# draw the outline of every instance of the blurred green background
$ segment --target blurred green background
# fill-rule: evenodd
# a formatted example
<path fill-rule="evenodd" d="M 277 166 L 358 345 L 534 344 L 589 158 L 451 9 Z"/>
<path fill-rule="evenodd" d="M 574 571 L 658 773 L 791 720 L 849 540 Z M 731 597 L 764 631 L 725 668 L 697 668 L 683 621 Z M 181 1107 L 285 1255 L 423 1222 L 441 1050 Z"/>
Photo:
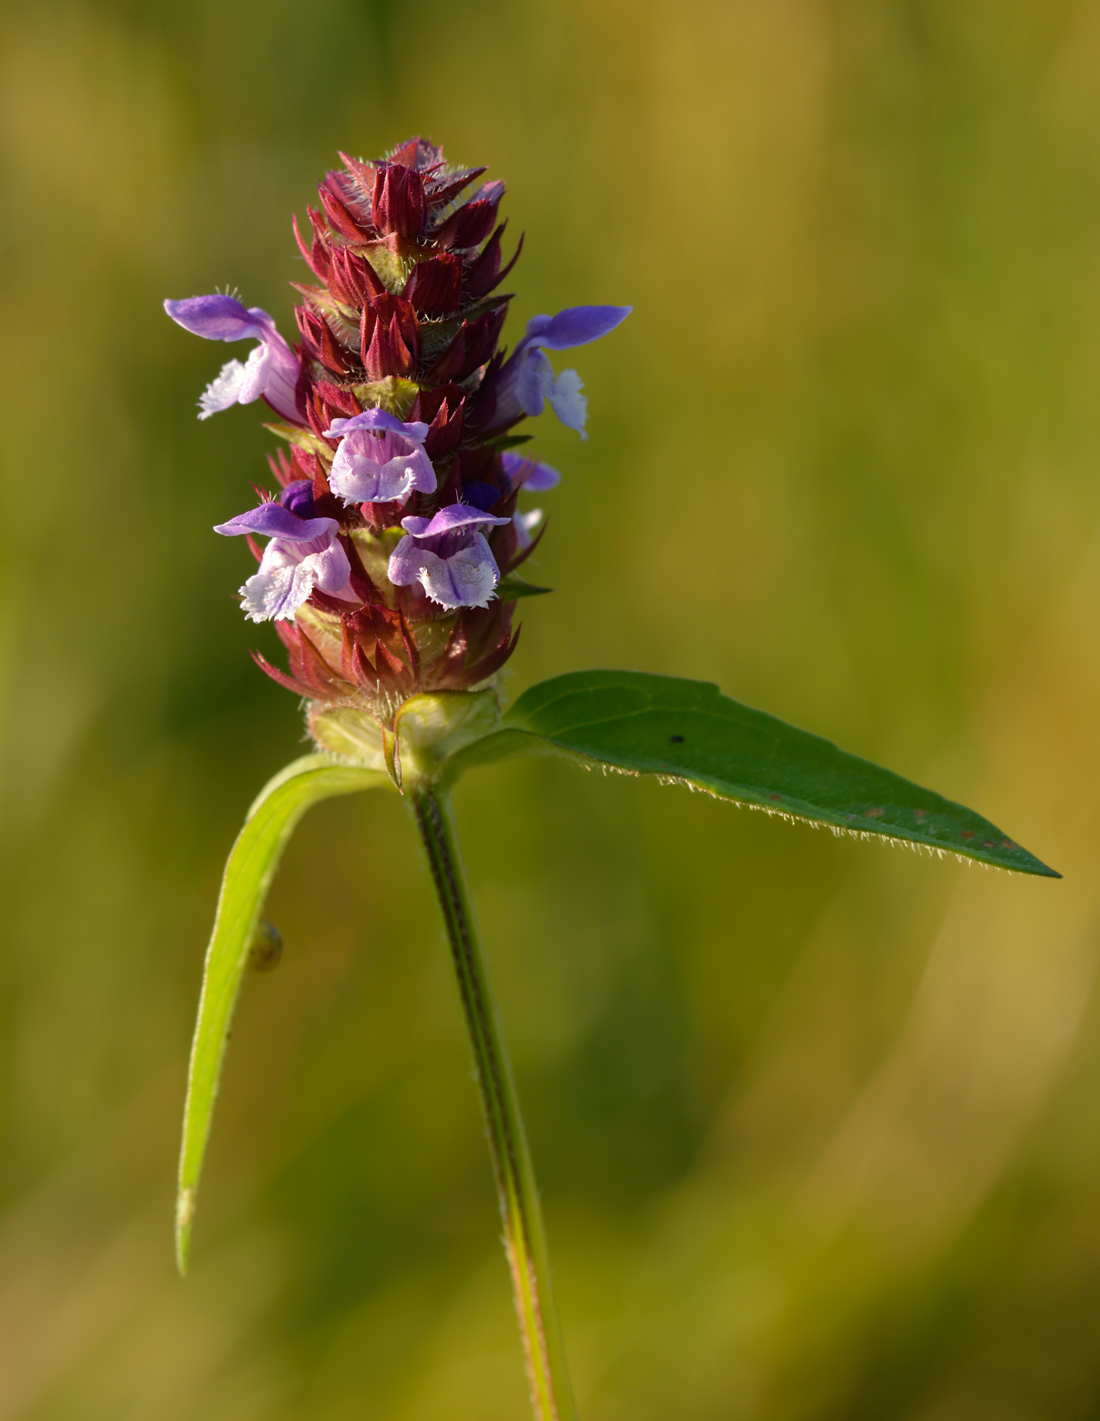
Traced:
<path fill-rule="evenodd" d="M 247 657 L 275 637 L 244 622 L 233 601 L 248 555 L 209 528 L 241 508 L 272 444 L 254 407 L 199 425 L 194 400 L 227 354 L 174 328 L 159 302 L 233 284 L 292 331 L 290 280 L 302 276 L 288 225 L 340 148 L 371 156 L 418 130 L 509 182 L 510 232 L 527 231 L 510 338 L 532 314 L 584 302 L 634 303 L 630 323 L 576 358 L 591 397 L 587 444 L 544 418 L 534 449 L 566 472 L 532 576 L 559 590 L 527 608 L 511 689 L 575 667 L 630 667 L 702 678 L 980 809 L 1067 877 L 1033 882 L 807 831 L 676 790 L 535 761 L 481 771 L 459 793 L 466 850 L 542 1178 L 566 1334 L 584 1421 L 1037 1421 L 1100 1417 L 1100 1016 L 1092 982 L 1100 944 L 1100 402 L 1100 5 L 1091 0 L 494 0 L 9 2 L 0 21 L 3 438 L 0 1059 L 0 1421 L 512 1421 L 527 1405 L 488 1168 L 448 964 L 409 822 L 395 796 L 357 797 L 314 809 L 289 850 L 269 908 L 287 943 L 281 969 L 248 985 L 231 1049 L 186 1283 L 172 1272 L 171 1202 L 187 1046 L 221 865 L 253 793 L 301 747 L 299 710 Z"/>

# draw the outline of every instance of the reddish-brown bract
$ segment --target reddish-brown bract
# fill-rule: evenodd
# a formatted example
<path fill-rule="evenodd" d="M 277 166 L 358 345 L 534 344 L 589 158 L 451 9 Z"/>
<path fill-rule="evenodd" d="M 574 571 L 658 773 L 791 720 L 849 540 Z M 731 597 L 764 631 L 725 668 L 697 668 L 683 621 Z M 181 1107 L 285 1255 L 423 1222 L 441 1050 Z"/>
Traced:
<path fill-rule="evenodd" d="M 295 284 L 303 299 L 295 313 L 300 336 L 299 427 L 283 425 L 293 451 L 271 462 L 280 485 L 308 478 L 318 514 L 337 518 L 352 567 L 353 603 L 314 592 L 293 623 L 276 623 L 289 655 L 289 675 L 256 658 L 271 677 L 314 703 L 358 706 L 387 723 L 402 700 L 420 690 L 469 689 L 498 671 L 515 646 L 512 602 L 496 600 L 484 608 L 446 609 L 428 598 L 418 584 L 399 588 L 364 567 L 363 537 L 378 539 L 379 557 L 396 541 L 396 524 L 407 515 L 431 516 L 438 508 L 463 499 L 463 485 L 476 481 L 481 501 L 498 491 L 491 513 L 510 518 L 516 497 L 499 458 L 500 427 L 485 437 L 492 398 L 481 399 L 485 374 L 500 365 L 498 343 L 510 297 L 493 294 L 520 254 L 504 265 L 497 214 L 503 183 L 472 187 L 485 169 L 450 169 L 435 146 L 418 137 L 370 164 L 342 153 L 343 169 L 328 173 L 319 188 L 320 208 L 307 207 L 311 236 L 307 243 L 295 218 L 293 235 L 316 284 Z M 337 442 L 325 436 L 334 419 L 352 417 L 373 406 L 430 427 L 424 444 L 439 481 L 435 494 L 414 493 L 408 502 L 344 506 L 330 491 L 328 476 Z M 502 576 L 525 558 L 511 522 L 487 531 Z"/>

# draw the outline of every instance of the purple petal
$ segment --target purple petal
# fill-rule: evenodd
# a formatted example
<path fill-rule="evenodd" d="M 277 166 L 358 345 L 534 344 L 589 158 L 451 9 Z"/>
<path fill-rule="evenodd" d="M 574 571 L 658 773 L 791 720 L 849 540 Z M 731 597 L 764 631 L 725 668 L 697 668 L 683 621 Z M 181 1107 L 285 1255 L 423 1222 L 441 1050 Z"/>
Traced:
<path fill-rule="evenodd" d="M 408 535 L 401 538 L 389 560 L 387 574 L 391 582 L 397 586 L 409 586 L 416 580 L 423 563 L 423 550 L 418 548 L 414 536 Z M 417 520 L 424 522 L 428 520 Z"/>
<path fill-rule="evenodd" d="M 190 333 L 209 339 L 232 341 L 248 338 L 261 339 L 275 330 L 274 320 L 260 308 L 245 308 L 241 302 L 227 295 L 213 294 L 179 300 L 164 300 L 164 307 L 169 316 Z"/>
<path fill-rule="evenodd" d="M 292 542 L 307 542 L 337 531 L 339 526 L 336 520 L 331 518 L 303 519 L 278 503 L 267 502 L 220 525 L 216 525 L 214 531 L 226 536 L 236 536 L 250 533 L 273 537 Z"/>
<path fill-rule="evenodd" d="M 465 526 L 500 526 L 512 521 L 506 517 L 495 517 L 481 510 L 466 504 L 456 503 L 439 510 L 431 520 L 412 516 L 403 519 L 401 525 L 412 537 L 419 539 L 439 536 Z"/>
<path fill-rule="evenodd" d="M 523 412 L 532 417 L 540 415 L 543 410 L 546 387 L 552 383 L 554 378 L 553 371 L 548 358 L 542 350 L 529 346 L 521 351 L 515 385 L 516 397 Z"/>
<path fill-rule="evenodd" d="M 350 561 L 344 548 L 338 539 L 334 537 L 328 547 L 313 555 L 311 560 L 316 568 L 316 584 L 323 591 L 335 596 L 346 587 L 351 575 Z"/>
<path fill-rule="evenodd" d="M 325 433 L 327 437 L 338 438 L 358 429 L 373 429 L 401 435 L 421 443 L 426 438 L 429 428 L 428 424 L 417 421 L 404 423 L 388 412 L 375 408 L 350 418 L 340 418 L 333 420 L 329 428 Z"/>
<path fill-rule="evenodd" d="M 278 413 L 296 423 L 302 423 L 302 415 L 298 407 L 297 388 L 300 372 L 299 360 L 282 336 L 272 327 L 271 331 L 262 338 L 269 355 L 262 394 Z"/>
<path fill-rule="evenodd" d="M 501 455 L 505 472 L 514 488 L 521 486 L 530 492 L 541 492 L 557 486 L 561 479 L 560 472 L 547 464 L 527 458 L 514 452 L 506 452 Z"/>
<path fill-rule="evenodd" d="M 604 336 L 617 327 L 632 312 L 632 307 L 606 306 L 583 306 L 563 310 L 553 317 L 538 315 L 529 320 L 525 338 L 520 345 L 539 346 L 554 350 L 564 350 L 589 343 Z"/>

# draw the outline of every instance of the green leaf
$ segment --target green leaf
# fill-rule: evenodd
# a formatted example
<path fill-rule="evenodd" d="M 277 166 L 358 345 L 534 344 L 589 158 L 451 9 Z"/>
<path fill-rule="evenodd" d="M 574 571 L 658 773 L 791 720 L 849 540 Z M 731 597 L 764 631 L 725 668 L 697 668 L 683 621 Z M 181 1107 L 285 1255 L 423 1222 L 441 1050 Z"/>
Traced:
<path fill-rule="evenodd" d="M 532 440 L 534 436 L 527 434 L 505 434 L 484 442 L 483 447 L 499 451 L 503 451 L 517 447 Z"/>
<path fill-rule="evenodd" d="M 190 1062 L 180 1161 L 176 1222 L 177 1261 L 182 1274 L 186 1271 L 195 1198 L 233 1012 L 266 896 L 285 845 L 306 809 L 321 799 L 390 783 L 384 773 L 347 766 L 326 755 L 312 754 L 293 762 L 269 782 L 251 807 L 227 862 L 206 961 Z"/>
<path fill-rule="evenodd" d="M 497 598 L 502 601 L 509 601 L 527 597 L 548 594 L 554 589 L 531 584 L 513 575 L 509 575 L 502 579 L 496 590 Z"/>
<path fill-rule="evenodd" d="M 954 854 L 1018 872 L 1060 877 L 979 815 L 815 736 L 727 698 L 712 684 L 634 672 L 591 671 L 563 675 L 530 688 L 504 714 L 501 730 L 458 754 L 447 769 L 451 779 L 472 765 L 516 753 L 550 751 L 629 773 L 650 774 L 790 818 L 805 820 L 862 837 L 881 837 Z"/>

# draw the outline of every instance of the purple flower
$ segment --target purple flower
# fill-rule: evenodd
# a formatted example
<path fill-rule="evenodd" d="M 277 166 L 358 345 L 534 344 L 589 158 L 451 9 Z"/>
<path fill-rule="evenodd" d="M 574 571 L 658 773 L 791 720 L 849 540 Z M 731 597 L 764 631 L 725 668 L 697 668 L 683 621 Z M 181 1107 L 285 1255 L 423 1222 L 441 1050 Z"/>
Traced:
<path fill-rule="evenodd" d="M 382 409 L 371 409 L 351 418 L 334 420 L 325 435 L 342 440 L 333 461 L 330 477 L 330 488 L 348 504 L 387 502 L 405 503 L 413 491 L 432 493 L 436 488 L 436 476 L 423 445 L 429 426 L 421 422 L 404 423 Z"/>
<path fill-rule="evenodd" d="M 260 342 L 243 363 L 235 359 L 227 362 L 199 399 L 201 420 L 236 403 L 247 404 L 263 396 L 279 414 L 296 422 L 302 421 L 296 397 L 300 362 L 275 327 L 273 319 L 261 308 L 245 308 L 241 302 L 227 295 L 213 294 L 176 301 L 166 300 L 163 305 L 171 318 L 191 333 L 210 339 L 230 342 L 250 338 Z"/>
<path fill-rule="evenodd" d="M 566 370 L 556 377 L 545 351 L 569 349 L 589 343 L 609 333 L 630 314 L 632 307 L 589 306 L 566 309 L 553 317 L 538 315 L 529 320 L 525 336 L 497 374 L 495 387 L 496 407 L 493 416 L 493 426 L 510 424 L 523 414 L 534 416 L 541 414 L 546 401 L 565 425 L 576 430 L 585 438 L 586 397 L 581 394 L 582 383 L 576 370 Z"/>
<path fill-rule="evenodd" d="M 270 537 L 257 572 L 239 589 L 247 617 L 255 623 L 273 619 L 291 620 L 316 587 L 337 598 L 347 593 L 351 570 L 348 556 L 338 539 L 339 525 L 335 519 L 304 517 L 291 510 L 296 507 L 308 510 L 312 507 L 308 481 L 297 481 L 286 488 L 279 503 L 267 502 L 216 527 L 215 531 L 227 536 L 257 534 Z"/>
<path fill-rule="evenodd" d="M 487 607 L 501 576 L 494 558 L 480 527 L 507 524 L 511 519 L 491 515 L 467 504 L 457 503 L 439 510 L 431 520 L 420 517 L 406 517 L 401 521 L 406 533 L 390 557 L 388 571 L 389 580 L 397 586 L 408 586 L 419 580 L 428 596 L 447 609 L 462 607 Z"/>
<path fill-rule="evenodd" d="M 520 454 L 505 451 L 501 456 L 504 470 L 510 481 L 513 488 L 522 488 L 532 492 L 542 492 L 554 487 L 561 481 L 561 475 L 558 470 L 544 463 L 527 458 Z"/>

